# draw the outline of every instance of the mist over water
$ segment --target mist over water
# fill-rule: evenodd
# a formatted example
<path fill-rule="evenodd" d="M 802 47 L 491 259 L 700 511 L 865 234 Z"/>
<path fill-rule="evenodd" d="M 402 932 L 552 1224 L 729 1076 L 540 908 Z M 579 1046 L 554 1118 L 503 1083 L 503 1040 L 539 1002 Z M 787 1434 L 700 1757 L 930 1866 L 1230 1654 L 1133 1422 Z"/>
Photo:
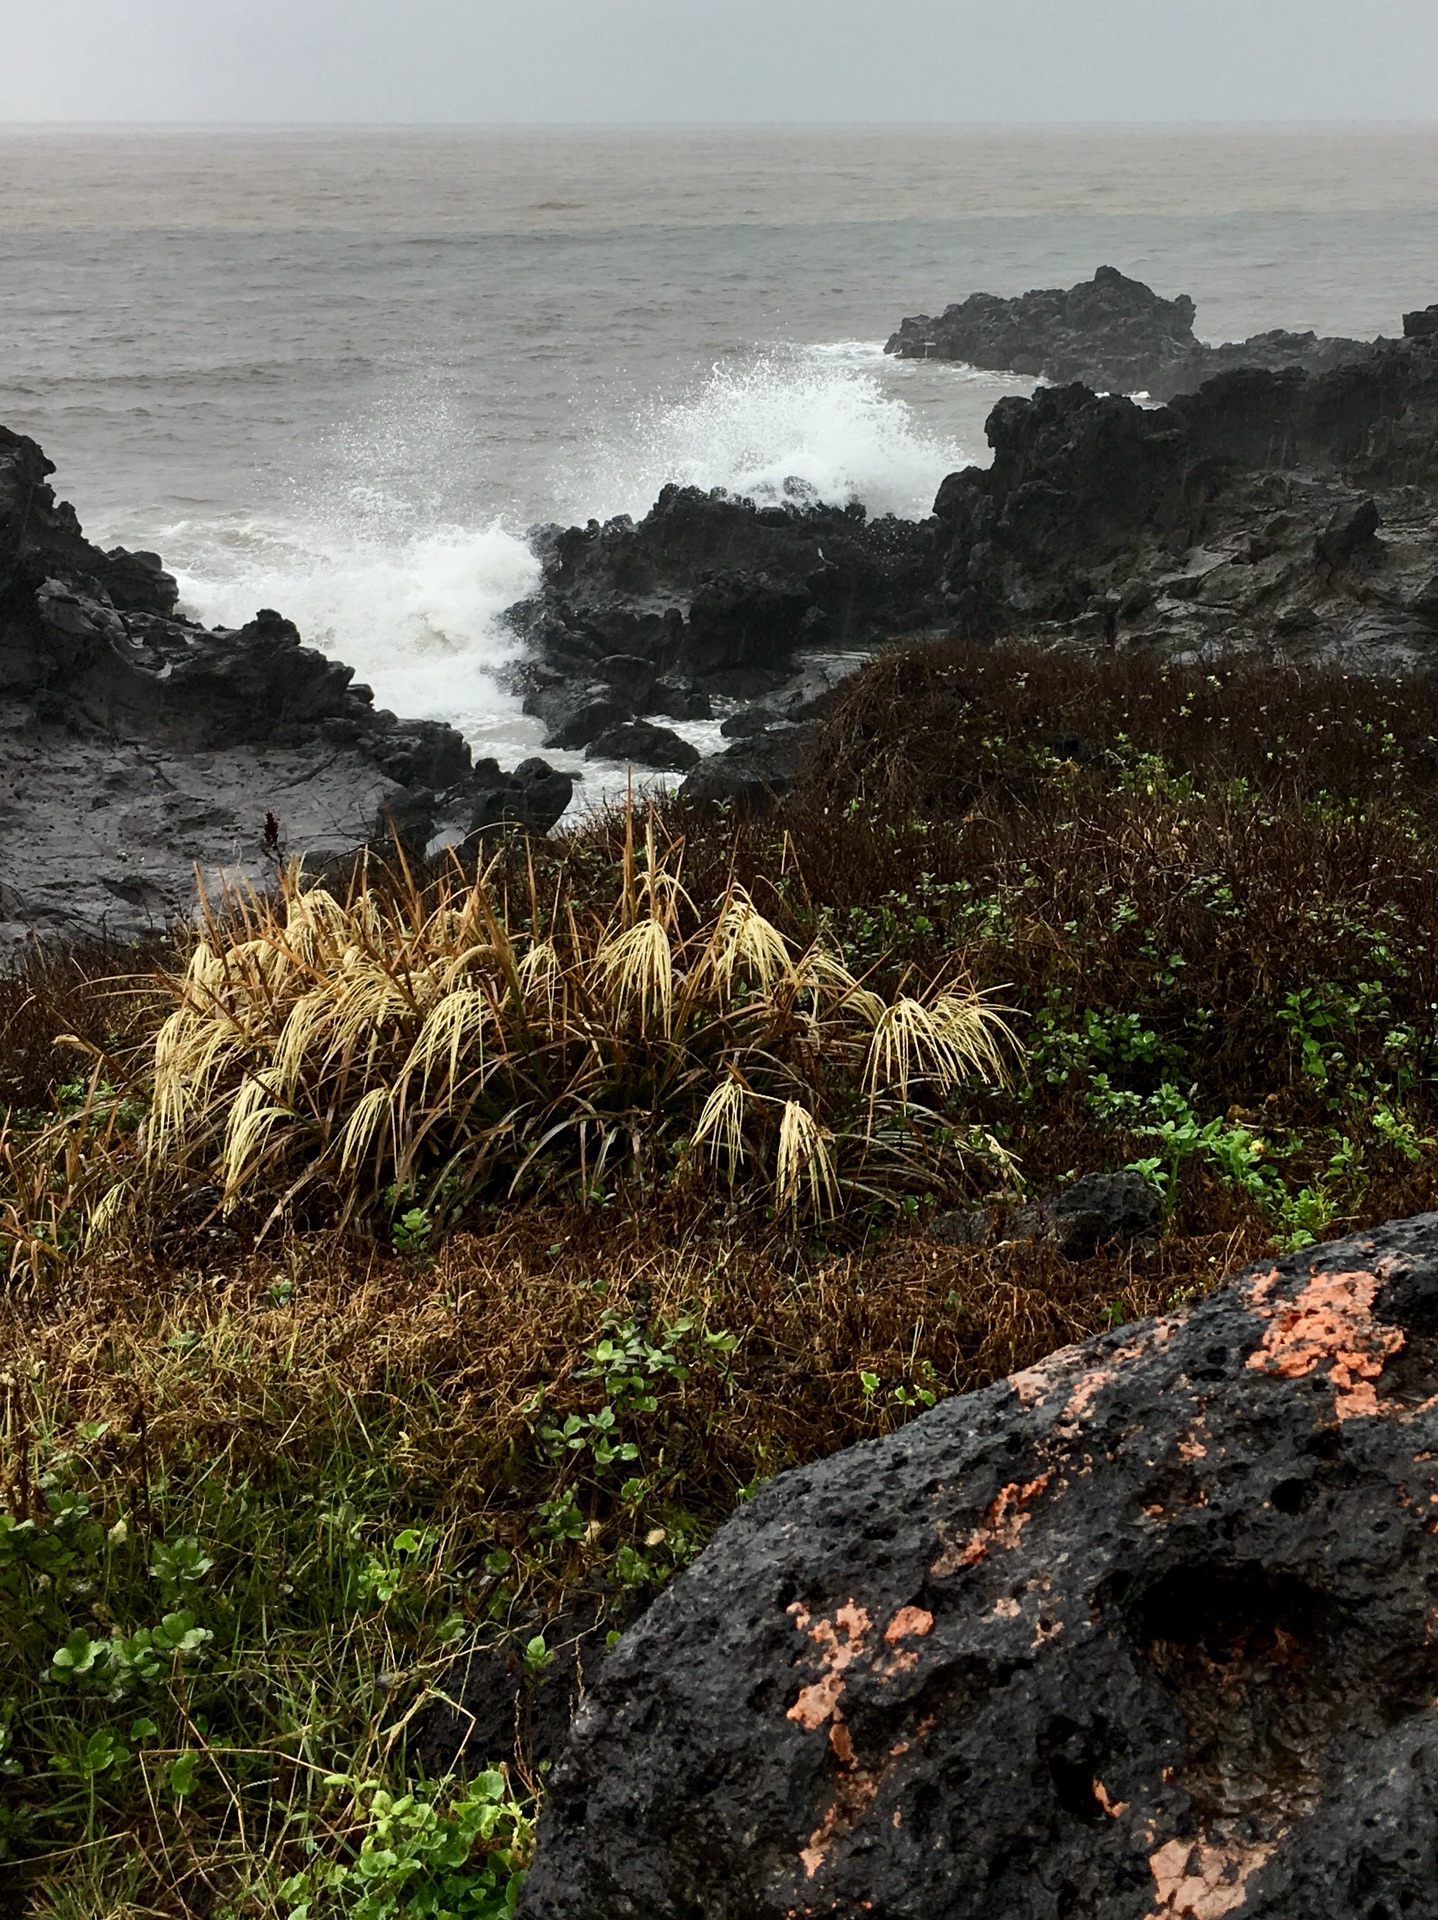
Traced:
<path fill-rule="evenodd" d="M 982 426 L 996 399 L 1032 383 L 943 365 L 886 360 L 881 344 L 900 318 L 968 295 L 1073 283 L 1104 261 L 1199 303 L 1199 333 L 1219 339 L 1278 325 L 1357 333 L 1397 332 L 1400 311 L 1438 297 L 1438 135 L 1093 134 L 973 133 L 654 135 L 0 134 L 0 422 L 41 440 L 92 538 L 162 550 L 196 618 L 234 625 L 273 605 L 403 714 L 451 719 L 481 752 L 511 764 L 540 743 L 502 679 L 515 647 L 500 617 L 537 579 L 525 532 L 533 523 L 644 514 L 667 481 L 775 500 L 861 501 L 872 513 L 925 514 L 945 472 L 988 455 Z"/>

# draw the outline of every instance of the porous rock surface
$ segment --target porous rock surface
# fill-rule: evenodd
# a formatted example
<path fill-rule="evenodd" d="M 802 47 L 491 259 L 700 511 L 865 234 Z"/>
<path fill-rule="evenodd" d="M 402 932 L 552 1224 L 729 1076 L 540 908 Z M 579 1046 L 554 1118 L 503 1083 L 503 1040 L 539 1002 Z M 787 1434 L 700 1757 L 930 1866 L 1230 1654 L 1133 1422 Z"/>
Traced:
<path fill-rule="evenodd" d="M 897 1434 L 779 1477 L 762 1490 L 619 1643 L 587 1697 L 552 1785 L 522 1911 L 529 1920 L 1026 1920 L 1392 1919 L 1438 1913 L 1438 1215 L 1430 1214 L 1256 1267 L 1183 1313 L 1121 1329 L 925 1415 Z"/>
<path fill-rule="evenodd" d="M 568 805 L 571 783 L 538 760 L 504 775 L 492 760 L 475 766 L 462 735 L 441 722 L 405 721 L 375 707 L 369 689 L 353 684 L 353 670 L 304 645 L 294 625 L 269 609 L 238 630 L 207 630 L 177 615 L 177 585 L 154 554 L 101 550 L 85 539 L 73 509 L 47 484 L 54 467 L 34 441 L 0 428 L 0 945 L 38 932 L 135 938 L 161 929 L 194 905 L 196 868 L 210 885 L 273 879 L 275 860 L 288 852 L 322 869 L 372 843 L 423 848 L 439 837 L 454 840 L 504 819 L 547 827 Z"/>
<path fill-rule="evenodd" d="M 978 368 L 1039 376 L 1060 384 L 1078 381 L 1103 392 L 1145 393 L 1159 400 L 1193 390 L 1214 375 L 1240 365 L 1275 369 L 1297 367 L 1315 373 L 1367 355 L 1372 343 L 1279 329 L 1218 346 L 1199 341 L 1193 331 L 1196 306 L 1186 294 L 1167 300 L 1142 283 L 1106 265 L 1091 280 L 1067 289 L 1034 290 L 1010 299 L 981 292 L 946 307 L 941 315 L 906 318 L 884 349 L 900 358 L 936 358 L 960 361 Z"/>

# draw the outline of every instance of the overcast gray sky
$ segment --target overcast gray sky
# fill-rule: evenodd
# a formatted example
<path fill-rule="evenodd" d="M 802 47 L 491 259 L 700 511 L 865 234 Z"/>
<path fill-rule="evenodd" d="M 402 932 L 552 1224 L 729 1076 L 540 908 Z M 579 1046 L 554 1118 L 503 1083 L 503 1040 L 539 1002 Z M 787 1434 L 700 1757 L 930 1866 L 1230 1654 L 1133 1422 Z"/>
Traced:
<path fill-rule="evenodd" d="M 405 0 L 0 0 L 0 121 L 721 123 L 1397 119 L 1438 119 L 1438 0 L 408 0 Z"/>

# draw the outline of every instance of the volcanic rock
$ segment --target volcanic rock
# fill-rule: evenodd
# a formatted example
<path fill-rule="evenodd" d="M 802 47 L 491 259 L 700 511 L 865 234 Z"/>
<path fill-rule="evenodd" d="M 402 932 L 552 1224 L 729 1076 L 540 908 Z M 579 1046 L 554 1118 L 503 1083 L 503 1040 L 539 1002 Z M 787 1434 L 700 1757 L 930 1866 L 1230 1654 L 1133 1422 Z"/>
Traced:
<path fill-rule="evenodd" d="M 1137 1171 L 1125 1170 L 1084 1176 L 1063 1188 L 1046 1204 L 1054 1225 L 1054 1236 L 1062 1251 L 1071 1258 L 1083 1258 L 1102 1246 L 1119 1241 L 1130 1241 L 1158 1233 L 1162 1223 L 1162 1199 L 1152 1183 Z"/>
<path fill-rule="evenodd" d="M 808 724 L 773 727 L 757 735 L 738 739 L 726 751 L 701 759 L 679 788 L 679 798 L 691 801 L 727 801 L 761 809 L 789 792 L 797 781 L 813 744 L 814 726 Z"/>
<path fill-rule="evenodd" d="M 1378 673 L 1429 670 L 1438 626 L 1427 589 L 1438 571 L 1438 531 L 1431 504 L 1438 473 L 1438 339 L 1438 335 L 1378 343 L 1366 360 L 1320 374 L 1247 368 L 1223 374 L 1159 409 L 1072 385 L 1000 401 L 987 422 L 994 464 L 948 475 L 934 503 L 944 530 L 934 602 L 952 628 L 972 638 L 1009 633 L 1051 644 L 1130 647 L 1195 657 L 1256 649 Z"/>
<path fill-rule="evenodd" d="M 1193 333 L 1196 306 L 1186 294 L 1169 300 L 1111 267 L 1100 267 L 1092 280 L 1067 289 L 1034 290 L 1012 299 L 979 292 L 946 308 L 939 317 L 918 316 L 904 320 L 884 349 L 897 357 L 957 360 L 979 368 L 1037 376 L 1061 384 L 1078 381 L 1101 392 L 1142 393 L 1162 400 L 1193 390 L 1215 375 L 1237 366 L 1322 371 L 1369 354 L 1371 343 L 1276 330 L 1217 347 L 1201 343 Z M 1423 315 L 1408 315 L 1417 325 L 1421 331 Z"/>
<path fill-rule="evenodd" d="M 1322 532 L 1316 537 L 1314 545 L 1315 557 L 1331 568 L 1344 566 L 1361 550 L 1373 542 L 1382 520 L 1375 501 L 1370 497 L 1352 505 L 1346 505 L 1337 509 Z"/>
<path fill-rule="evenodd" d="M 604 685 L 633 712 L 657 711 L 635 687 L 637 664 L 647 663 L 666 687 L 664 712 L 683 718 L 672 703 L 676 689 L 720 690 L 726 675 L 764 670 L 785 678 L 800 648 L 867 648 L 884 635 L 903 631 L 920 617 L 933 567 L 933 537 L 924 524 L 884 517 L 870 520 L 861 506 L 838 508 L 799 504 L 763 507 L 729 493 L 665 486 L 651 512 L 636 524 L 628 515 L 582 528 L 537 528 L 529 535 L 544 569 L 539 591 L 507 616 L 531 650 L 527 684 Z"/>
<path fill-rule="evenodd" d="M 584 712 L 565 740 L 647 711 L 692 718 L 691 698 L 759 703 L 790 720 L 820 711 L 833 679 L 805 706 L 787 692 L 815 660 L 858 662 L 891 636 L 1027 637 L 1042 645 L 1137 647 L 1187 658 L 1254 650 L 1381 673 L 1429 670 L 1438 636 L 1438 522 L 1432 510 L 1438 440 L 1438 337 L 1421 312 L 1408 315 L 1404 339 L 1357 343 L 1278 333 L 1215 349 L 1192 340 L 1192 310 L 1105 269 L 1086 287 L 1004 303 L 978 297 L 960 310 L 989 346 L 952 331 L 953 351 L 1008 365 L 1018 337 L 1046 342 L 1044 367 L 1107 387 L 1139 383 L 1175 394 L 1167 406 L 1146 406 L 1075 383 L 1001 401 L 987 422 L 994 463 L 949 474 L 927 522 L 905 522 L 799 501 L 764 507 L 723 494 L 669 486 L 646 518 L 534 533 L 544 572 L 539 591 L 509 616 L 530 647 L 521 673 L 533 712 Z M 761 789 L 740 757 L 701 768 L 694 790 Z M 1129 355 L 1122 377 L 1093 357 Z M 1162 359 L 1167 375 L 1136 366 L 1141 355 Z"/>
<path fill-rule="evenodd" d="M 594 739 L 587 749 L 586 758 L 603 758 L 661 769 L 686 770 L 697 765 L 701 758 L 700 751 L 673 730 L 647 721 L 630 721 L 611 727 Z"/>
<path fill-rule="evenodd" d="M 582 748 L 601 733 L 630 719 L 635 711 L 631 703 L 600 682 L 582 682 L 577 684 L 552 684 L 537 688 L 526 696 L 523 706 L 526 713 L 538 718 L 545 724 L 545 748 Z"/>
<path fill-rule="evenodd" d="M 1132 1170 L 1084 1175 L 1047 1198 L 1005 1211 L 996 1208 L 937 1213 L 923 1229 L 927 1237 L 952 1245 L 977 1245 L 1009 1241 L 1041 1241 L 1054 1243 L 1068 1259 L 1084 1260 L 1102 1246 L 1154 1236 L 1162 1229 L 1162 1197 L 1147 1178 Z"/>
<path fill-rule="evenodd" d="M 1438 1215 L 1427 1215 L 1254 1267 L 1186 1311 L 1104 1335 L 982 1392 L 947 1401 L 899 1432 L 770 1481 L 622 1639 L 591 1686 L 552 1784 L 521 1912 L 534 1920 L 1152 1920 L 1430 1915 L 1438 1882 L 1438 1536 Z"/>
<path fill-rule="evenodd" d="M 154 553 L 99 549 L 85 539 L 75 513 L 47 484 L 54 467 L 33 441 L 0 428 L 0 830 L 0 938 L 15 940 L 29 931 L 135 939 L 159 931 L 194 906 L 196 868 L 209 887 L 269 882 L 279 857 L 303 857 L 309 871 L 337 870 L 366 844 L 391 845 L 394 832 L 419 852 L 436 836 L 453 840 L 492 815 L 495 770 L 475 770 L 462 735 L 438 722 L 405 722 L 377 708 L 350 668 L 303 644 L 295 625 L 267 608 L 239 630 L 207 630 L 175 615 L 177 584 Z M 547 828 L 568 803 L 567 777 L 544 771 L 507 782 L 503 818 Z"/>
<path fill-rule="evenodd" d="M 506 775 L 492 758 L 476 763 L 466 788 L 470 832 L 505 824 L 531 826 L 543 831 L 557 822 L 569 806 L 574 790 L 574 776 L 554 768 L 537 756 L 519 763 L 512 772 Z"/>

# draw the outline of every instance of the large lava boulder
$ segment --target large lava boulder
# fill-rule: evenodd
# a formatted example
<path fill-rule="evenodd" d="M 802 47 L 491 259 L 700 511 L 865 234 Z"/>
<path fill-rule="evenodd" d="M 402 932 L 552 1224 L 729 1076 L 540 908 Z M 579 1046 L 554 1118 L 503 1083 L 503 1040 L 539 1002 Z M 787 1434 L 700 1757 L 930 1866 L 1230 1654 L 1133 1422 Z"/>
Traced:
<path fill-rule="evenodd" d="M 1433 1916 L 1438 1899 L 1438 1214 L 1260 1265 L 1185 1312 L 1118 1331 L 925 1415 L 900 1433 L 776 1479 L 616 1647 L 582 1710 L 555 1778 L 522 1911 L 535 1920 L 1130 1920 Z"/>

